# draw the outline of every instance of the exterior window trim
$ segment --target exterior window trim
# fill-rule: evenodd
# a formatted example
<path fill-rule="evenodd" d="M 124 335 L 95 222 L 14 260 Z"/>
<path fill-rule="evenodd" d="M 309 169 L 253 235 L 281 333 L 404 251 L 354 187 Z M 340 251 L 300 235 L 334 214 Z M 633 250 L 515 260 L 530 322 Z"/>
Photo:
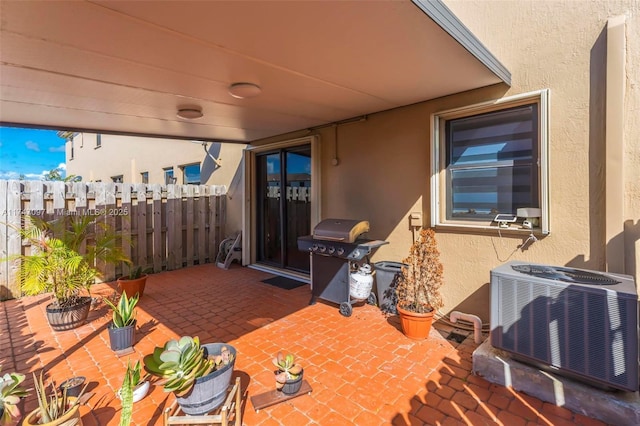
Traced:
<path fill-rule="evenodd" d="M 538 147 L 539 151 L 540 207 L 541 211 L 540 226 L 533 231 L 545 235 L 550 233 L 549 188 L 549 169 L 550 165 L 549 150 L 550 104 L 550 89 L 541 90 L 525 93 L 496 100 L 444 111 L 436 112 L 431 115 L 431 179 L 430 183 L 431 195 L 431 226 L 439 228 L 466 230 L 497 230 L 496 226 L 485 225 L 453 220 L 446 220 L 446 187 L 446 169 L 444 156 L 446 139 L 445 121 L 468 116 L 506 109 L 535 102 L 539 103 L 539 138 Z M 521 229 L 512 228 L 502 231 L 531 232 L 527 229 Z"/>

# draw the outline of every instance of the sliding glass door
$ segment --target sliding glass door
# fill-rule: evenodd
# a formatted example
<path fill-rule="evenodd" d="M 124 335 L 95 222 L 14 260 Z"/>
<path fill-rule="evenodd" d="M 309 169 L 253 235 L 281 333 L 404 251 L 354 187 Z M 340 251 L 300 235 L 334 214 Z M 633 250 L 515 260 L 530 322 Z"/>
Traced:
<path fill-rule="evenodd" d="M 305 145 L 256 154 L 257 222 L 257 261 L 272 266 L 308 273 L 310 269 L 308 253 L 297 251 L 297 237 L 310 233 L 311 217 L 311 145 Z"/>

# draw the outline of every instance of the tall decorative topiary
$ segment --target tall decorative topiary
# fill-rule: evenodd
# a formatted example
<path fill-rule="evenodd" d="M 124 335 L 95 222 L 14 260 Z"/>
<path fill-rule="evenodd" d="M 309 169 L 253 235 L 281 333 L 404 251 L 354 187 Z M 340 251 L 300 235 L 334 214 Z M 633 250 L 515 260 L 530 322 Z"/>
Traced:
<path fill-rule="evenodd" d="M 434 229 L 428 228 L 421 231 L 419 237 L 412 245 L 409 256 L 402 261 L 408 266 L 403 268 L 396 290 L 398 301 L 397 306 L 403 331 L 408 337 L 415 339 L 425 339 L 429 333 L 434 312 L 443 306 L 443 301 L 440 290 L 443 284 L 443 267 L 439 259 L 439 254 Z"/>

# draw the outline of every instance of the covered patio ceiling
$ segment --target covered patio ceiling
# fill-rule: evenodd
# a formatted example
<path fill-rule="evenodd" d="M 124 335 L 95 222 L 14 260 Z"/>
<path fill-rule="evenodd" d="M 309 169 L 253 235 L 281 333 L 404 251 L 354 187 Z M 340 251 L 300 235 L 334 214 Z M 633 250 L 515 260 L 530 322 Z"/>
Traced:
<path fill-rule="evenodd" d="M 0 121 L 4 125 L 42 126 L 63 129 L 151 135 L 178 138 L 246 142 L 373 113 L 497 83 L 510 84 L 510 73 L 439 0 L 333 1 L 193 1 L 142 2 L 138 1 L 4 1 L 0 2 L 1 27 L 0 42 Z M 229 85 L 240 82 L 255 83 L 262 91 L 254 98 L 236 99 L 228 93 Z M 177 110 L 185 106 L 201 108 L 204 116 L 193 121 L 176 117 Z"/>

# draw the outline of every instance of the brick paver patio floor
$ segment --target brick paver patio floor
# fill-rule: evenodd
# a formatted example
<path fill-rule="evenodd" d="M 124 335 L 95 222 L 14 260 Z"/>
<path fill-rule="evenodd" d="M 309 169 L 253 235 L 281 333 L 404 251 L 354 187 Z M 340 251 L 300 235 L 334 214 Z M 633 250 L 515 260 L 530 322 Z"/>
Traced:
<path fill-rule="evenodd" d="M 351 317 L 342 317 L 334 304 L 320 302 L 309 307 L 310 290 L 307 285 L 291 290 L 285 290 L 260 282 L 271 274 L 237 266 L 225 271 L 209 264 L 149 276 L 144 296 L 138 304 L 138 327 L 134 354 L 118 358 L 110 348 L 107 327 L 111 312 L 102 302 L 91 311 L 87 324 L 72 331 L 52 332 L 43 313 L 49 297 L 27 297 L 0 303 L 0 362 L 3 372 L 18 371 L 27 374 L 28 386 L 32 386 L 31 374 L 44 368 L 48 377 L 59 383 L 75 375 L 87 376 L 93 396 L 82 409 L 84 425 L 118 425 L 121 402 L 113 395 L 121 383 L 128 359 L 138 360 L 168 339 L 186 335 L 199 336 L 202 342 L 226 342 L 234 346 L 238 353 L 234 372 L 242 378 L 243 404 L 243 425 L 438 425 L 461 424 L 475 425 L 496 424 L 511 426 L 534 424 L 559 425 L 596 425 L 601 423 L 501 386 L 497 386 L 471 374 L 471 354 L 476 347 L 471 336 L 459 343 L 445 339 L 452 327 L 440 323 L 426 341 L 412 341 L 403 336 L 396 317 L 386 318 L 377 308 L 369 305 L 355 306 Z M 255 412 L 249 397 L 274 388 L 271 359 L 278 350 L 296 353 L 305 369 L 305 378 L 313 388 L 312 393 Z M 162 412 L 175 398 L 153 385 L 150 393 L 134 406 L 133 425 L 160 425 Z M 113 283 L 94 285 L 93 296 L 110 296 L 116 287 Z M 26 413 L 36 407 L 33 393 L 24 403 Z"/>

